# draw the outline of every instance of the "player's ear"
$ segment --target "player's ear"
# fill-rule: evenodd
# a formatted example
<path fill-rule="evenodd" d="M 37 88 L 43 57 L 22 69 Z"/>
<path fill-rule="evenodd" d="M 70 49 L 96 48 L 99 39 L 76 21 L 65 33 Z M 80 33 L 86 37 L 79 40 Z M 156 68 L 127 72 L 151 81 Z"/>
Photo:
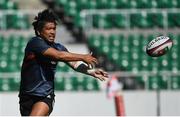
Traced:
<path fill-rule="evenodd" d="M 37 34 L 40 35 L 40 33 L 41 32 L 37 31 Z"/>

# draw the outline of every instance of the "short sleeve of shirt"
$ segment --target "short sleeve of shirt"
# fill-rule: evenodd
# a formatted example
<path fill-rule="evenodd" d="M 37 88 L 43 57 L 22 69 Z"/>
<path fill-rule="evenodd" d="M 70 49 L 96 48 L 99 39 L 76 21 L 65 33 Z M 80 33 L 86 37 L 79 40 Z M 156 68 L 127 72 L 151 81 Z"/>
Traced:
<path fill-rule="evenodd" d="M 56 48 L 61 51 L 65 51 L 68 52 L 68 49 L 66 47 L 59 43 L 56 43 Z"/>
<path fill-rule="evenodd" d="M 34 52 L 38 54 L 41 54 L 46 50 L 52 46 L 50 46 L 42 39 L 38 38 L 34 38 L 30 41 L 29 46 L 29 48 Z"/>

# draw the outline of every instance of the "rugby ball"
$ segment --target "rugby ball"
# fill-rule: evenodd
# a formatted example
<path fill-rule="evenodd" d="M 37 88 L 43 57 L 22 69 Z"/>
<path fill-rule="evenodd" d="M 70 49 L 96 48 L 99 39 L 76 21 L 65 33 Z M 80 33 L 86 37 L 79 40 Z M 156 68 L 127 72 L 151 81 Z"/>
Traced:
<path fill-rule="evenodd" d="M 148 43 L 146 47 L 146 53 L 150 56 L 154 57 L 158 57 L 163 55 L 167 53 L 171 48 L 173 44 L 173 41 L 168 37 L 164 36 L 160 36 L 158 37 L 157 37 Z"/>

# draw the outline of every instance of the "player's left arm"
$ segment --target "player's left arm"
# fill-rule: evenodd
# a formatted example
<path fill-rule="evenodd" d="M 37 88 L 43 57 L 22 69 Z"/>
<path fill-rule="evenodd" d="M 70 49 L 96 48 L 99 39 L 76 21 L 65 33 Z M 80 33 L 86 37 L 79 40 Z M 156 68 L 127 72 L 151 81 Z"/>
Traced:
<path fill-rule="evenodd" d="M 102 81 L 105 81 L 108 77 L 108 73 L 101 69 L 96 68 L 92 68 L 94 67 L 88 65 L 85 63 L 81 61 L 74 61 L 72 62 L 68 62 L 67 64 L 76 71 L 89 75 L 90 75 Z"/>

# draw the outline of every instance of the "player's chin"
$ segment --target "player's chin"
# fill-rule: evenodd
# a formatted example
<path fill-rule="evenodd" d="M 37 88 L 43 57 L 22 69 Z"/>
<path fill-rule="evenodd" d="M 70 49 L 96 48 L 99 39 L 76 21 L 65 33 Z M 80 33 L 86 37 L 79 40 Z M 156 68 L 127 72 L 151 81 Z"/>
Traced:
<path fill-rule="evenodd" d="M 55 38 L 49 38 L 48 41 L 52 43 L 53 41 L 54 43 Z"/>

